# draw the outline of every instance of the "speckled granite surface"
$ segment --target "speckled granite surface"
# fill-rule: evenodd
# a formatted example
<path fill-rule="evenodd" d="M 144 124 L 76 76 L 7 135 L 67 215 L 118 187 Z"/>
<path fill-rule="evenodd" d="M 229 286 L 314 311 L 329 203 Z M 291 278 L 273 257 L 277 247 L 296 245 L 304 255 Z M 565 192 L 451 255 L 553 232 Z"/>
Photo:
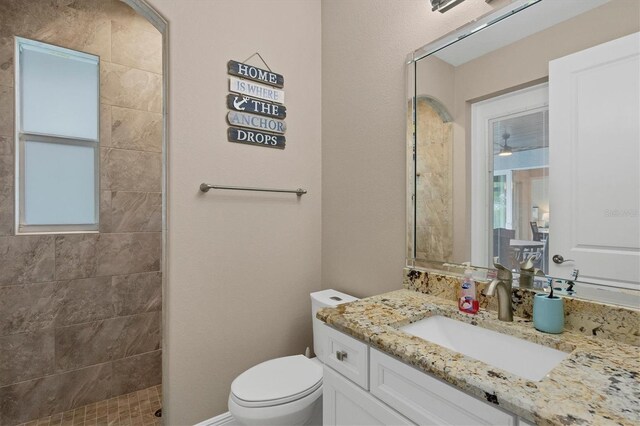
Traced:
<path fill-rule="evenodd" d="M 485 309 L 474 315 L 459 313 L 455 301 L 411 290 L 403 289 L 339 306 L 320 310 L 317 315 L 319 319 L 342 331 L 443 380 L 461 389 L 540 425 L 553 424 L 598 425 L 603 424 L 640 425 L 640 360 L 638 348 L 628 344 L 567 331 L 559 335 L 544 334 L 535 330 L 530 320 L 515 317 L 513 323 L 498 322 L 496 313 Z M 530 381 L 398 330 L 402 326 L 433 315 L 441 315 L 568 352 L 571 354 L 539 382 Z"/>
<path fill-rule="evenodd" d="M 569 297 L 565 297 L 565 329 L 571 331 L 594 337 L 608 339 L 640 347 L 640 311 L 624 307 Z M 403 288 L 440 297 L 449 300 L 457 300 L 457 294 L 460 278 L 435 272 L 429 272 L 408 268 L 404 268 Z M 533 310 L 533 298 L 535 291 L 528 289 L 513 288 L 513 303 L 514 315 L 527 319 L 531 319 Z M 497 298 L 487 297 L 483 294 L 487 284 L 479 281 L 477 285 L 478 298 L 480 307 L 493 311 L 497 311 Z"/>

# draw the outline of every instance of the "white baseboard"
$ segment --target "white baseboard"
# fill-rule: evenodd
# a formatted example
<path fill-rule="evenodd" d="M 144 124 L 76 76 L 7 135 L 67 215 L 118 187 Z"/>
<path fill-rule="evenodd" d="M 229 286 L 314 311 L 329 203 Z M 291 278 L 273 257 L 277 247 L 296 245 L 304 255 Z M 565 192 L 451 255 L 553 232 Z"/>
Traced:
<path fill-rule="evenodd" d="M 201 422 L 193 426 L 237 426 L 239 425 L 228 411 L 224 413 L 219 415 Z"/>

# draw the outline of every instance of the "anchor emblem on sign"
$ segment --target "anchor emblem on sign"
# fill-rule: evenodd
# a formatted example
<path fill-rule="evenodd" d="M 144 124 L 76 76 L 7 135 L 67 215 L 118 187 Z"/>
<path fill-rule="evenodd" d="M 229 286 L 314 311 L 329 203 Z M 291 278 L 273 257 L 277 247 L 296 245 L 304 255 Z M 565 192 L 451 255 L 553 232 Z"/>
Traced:
<path fill-rule="evenodd" d="M 246 109 L 242 106 L 249 100 L 247 97 L 243 97 L 243 98 L 241 101 L 240 98 L 236 96 L 233 102 L 234 108 L 238 110 L 244 111 Z"/>

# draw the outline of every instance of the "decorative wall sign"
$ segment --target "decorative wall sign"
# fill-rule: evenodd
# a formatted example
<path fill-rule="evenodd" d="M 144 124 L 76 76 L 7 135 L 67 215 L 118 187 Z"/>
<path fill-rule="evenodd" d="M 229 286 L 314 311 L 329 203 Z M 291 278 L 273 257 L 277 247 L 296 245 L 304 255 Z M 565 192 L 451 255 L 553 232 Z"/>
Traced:
<path fill-rule="evenodd" d="M 229 111 L 227 117 L 228 123 L 233 126 L 247 127 L 259 130 L 277 133 L 284 134 L 286 130 L 286 125 L 284 121 L 272 118 L 241 112 L 233 111 Z"/>
<path fill-rule="evenodd" d="M 229 86 L 230 92 L 227 97 L 227 106 L 229 110 L 227 120 L 230 126 L 227 133 L 229 142 L 233 142 L 281 149 L 285 148 L 286 139 L 283 135 L 286 131 L 286 124 L 283 120 L 286 116 L 286 107 L 284 106 L 285 94 L 284 90 L 280 90 L 284 85 L 284 76 L 273 72 L 257 51 L 244 62 L 258 55 L 268 70 L 231 60 L 227 63 L 229 78 Z"/>
<path fill-rule="evenodd" d="M 286 139 L 284 136 L 276 135 L 258 131 L 233 127 L 228 127 L 228 141 L 233 142 L 263 146 L 281 149 L 285 148 Z"/>
<path fill-rule="evenodd" d="M 230 60 L 228 63 L 228 74 L 234 75 L 243 78 L 245 78 L 259 82 L 265 83 L 277 87 L 282 88 L 284 85 L 284 77 L 279 74 L 236 61 Z"/>
<path fill-rule="evenodd" d="M 285 94 L 283 90 L 276 89 L 268 86 L 239 79 L 235 77 L 229 77 L 230 91 L 278 103 L 284 103 L 285 98 Z"/>
<path fill-rule="evenodd" d="M 227 97 L 227 107 L 232 110 L 263 115 L 280 119 L 286 118 L 286 107 L 283 105 L 276 104 L 242 95 L 230 93 Z"/>

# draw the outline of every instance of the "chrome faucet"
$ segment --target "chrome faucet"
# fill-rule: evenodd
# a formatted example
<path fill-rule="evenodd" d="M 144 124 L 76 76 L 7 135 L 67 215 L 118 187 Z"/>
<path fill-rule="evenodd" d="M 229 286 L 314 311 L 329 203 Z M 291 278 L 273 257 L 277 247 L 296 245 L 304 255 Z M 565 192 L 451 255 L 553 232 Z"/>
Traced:
<path fill-rule="evenodd" d="M 513 322 L 512 303 L 512 284 L 513 276 L 511 270 L 498 263 L 498 258 L 494 257 L 494 266 L 497 270 L 497 276 L 490 284 L 486 291 L 486 296 L 494 296 L 497 288 L 498 306 L 498 319 L 502 321 Z"/>

